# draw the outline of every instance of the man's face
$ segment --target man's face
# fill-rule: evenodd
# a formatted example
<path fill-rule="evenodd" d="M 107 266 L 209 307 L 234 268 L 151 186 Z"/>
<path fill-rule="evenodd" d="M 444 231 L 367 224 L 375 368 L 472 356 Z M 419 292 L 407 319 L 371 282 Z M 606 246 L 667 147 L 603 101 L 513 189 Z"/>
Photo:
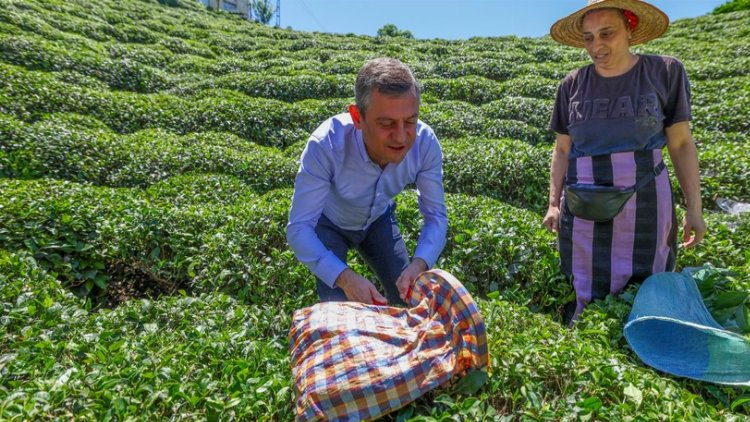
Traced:
<path fill-rule="evenodd" d="M 626 28 L 621 12 L 609 9 L 591 11 L 583 18 L 582 27 L 585 47 L 596 67 L 607 70 L 623 65 L 629 58 L 629 32 Z"/>
<path fill-rule="evenodd" d="M 418 118 L 419 103 L 415 89 L 397 96 L 381 94 L 376 88 L 371 92 L 370 103 L 363 118 L 360 114 L 358 108 L 354 105 L 349 108 L 356 128 L 362 131 L 365 146 L 370 159 L 382 167 L 384 167 L 389 163 L 397 164 L 401 162 L 414 143 Z"/>

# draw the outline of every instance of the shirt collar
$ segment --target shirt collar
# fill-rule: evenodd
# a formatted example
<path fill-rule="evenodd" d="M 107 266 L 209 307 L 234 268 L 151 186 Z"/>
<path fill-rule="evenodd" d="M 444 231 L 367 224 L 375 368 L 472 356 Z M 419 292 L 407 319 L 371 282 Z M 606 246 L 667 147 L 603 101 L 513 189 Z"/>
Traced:
<path fill-rule="evenodd" d="M 376 165 L 370 158 L 366 150 L 362 133 L 362 131 L 356 128 L 354 132 L 355 136 L 355 140 L 361 157 L 364 162 L 369 163 Z"/>

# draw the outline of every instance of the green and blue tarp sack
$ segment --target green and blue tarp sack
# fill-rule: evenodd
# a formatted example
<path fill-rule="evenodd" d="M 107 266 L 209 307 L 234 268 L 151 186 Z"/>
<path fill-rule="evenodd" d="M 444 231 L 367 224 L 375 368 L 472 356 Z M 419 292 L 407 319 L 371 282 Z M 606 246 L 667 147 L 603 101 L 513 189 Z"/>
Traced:
<path fill-rule="evenodd" d="M 750 386 L 750 339 L 727 330 L 715 321 L 705 304 L 694 279 L 688 273 L 662 272 L 653 275 L 646 279 L 638 291 L 628 320 L 624 327 L 624 335 L 633 350 L 645 364 L 672 375 L 721 384 L 743 386 Z"/>

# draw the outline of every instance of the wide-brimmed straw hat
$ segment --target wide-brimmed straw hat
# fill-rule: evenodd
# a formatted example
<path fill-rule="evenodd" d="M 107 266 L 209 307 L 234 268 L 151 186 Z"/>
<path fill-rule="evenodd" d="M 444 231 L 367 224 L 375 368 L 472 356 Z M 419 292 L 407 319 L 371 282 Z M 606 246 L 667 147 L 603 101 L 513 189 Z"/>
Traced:
<path fill-rule="evenodd" d="M 638 23 L 632 31 L 631 45 L 640 44 L 659 37 L 666 31 L 669 25 L 669 19 L 666 14 L 656 7 L 642 0 L 588 0 L 587 6 L 554 23 L 550 29 L 550 34 L 556 42 L 575 47 L 584 47 L 582 26 L 583 16 L 591 10 L 605 8 L 614 8 L 628 10 L 638 17 Z"/>

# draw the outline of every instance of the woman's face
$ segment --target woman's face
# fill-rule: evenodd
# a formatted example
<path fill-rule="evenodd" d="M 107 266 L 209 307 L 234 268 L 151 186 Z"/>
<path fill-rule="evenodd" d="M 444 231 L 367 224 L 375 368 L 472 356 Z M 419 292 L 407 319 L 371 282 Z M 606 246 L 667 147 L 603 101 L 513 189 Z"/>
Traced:
<path fill-rule="evenodd" d="M 598 71 L 599 70 L 609 71 L 628 70 L 630 63 L 629 40 L 631 31 L 626 28 L 624 19 L 621 11 L 614 9 L 602 9 L 592 11 L 585 15 L 582 25 L 585 47 Z"/>

